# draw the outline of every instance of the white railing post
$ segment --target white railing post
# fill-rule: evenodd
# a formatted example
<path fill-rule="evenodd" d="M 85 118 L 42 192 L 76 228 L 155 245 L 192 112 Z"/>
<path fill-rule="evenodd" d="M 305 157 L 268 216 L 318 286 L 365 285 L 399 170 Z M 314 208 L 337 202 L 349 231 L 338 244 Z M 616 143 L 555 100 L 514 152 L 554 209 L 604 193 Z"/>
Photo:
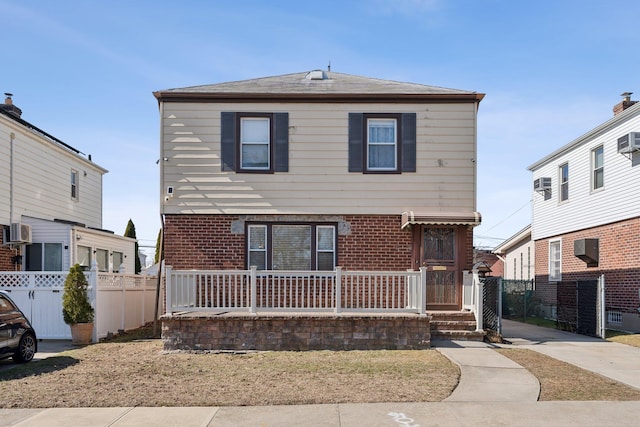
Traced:
<path fill-rule="evenodd" d="M 424 315 L 426 314 L 427 296 L 427 267 L 420 267 L 420 279 L 419 296 L 418 300 L 420 301 L 419 314 Z"/>
<path fill-rule="evenodd" d="M 250 276 L 251 302 L 249 310 L 250 313 L 255 314 L 257 307 L 257 266 L 250 266 Z"/>
<path fill-rule="evenodd" d="M 165 292 L 166 302 L 165 313 L 171 315 L 172 313 L 172 267 L 167 265 L 164 266 L 165 278 Z"/>
<path fill-rule="evenodd" d="M 482 302 L 483 294 L 483 284 L 480 280 L 477 268 L 474 266 L 473 271 L 473 283 L 474 305 L 474 309 L 476 316 L 476 331 L 480 332 L 483 331 L 483 300 Z"/>
<path fill-rule="evenodd" d="M 342 268 L 336 265 L 335 270 L 335 290 L 336 294 L 335 299 L 335 313 L 340 313 L 342 309 L 342 300 L 341 302 L 342 294 Z"/>
<path fill-rule="evenodd" d="M 94 326 L 92 334 L 92 342 L 97 342 L 97 333 L 100 319 L 98 307 L 98 294 L 99 296 L 98 287 L 98 265 L 96 260 L 94 259 L 91 264 L 91 268 L 88 281 L 90 288 L 90 293 L 89 298 L 94 309 Z"/>

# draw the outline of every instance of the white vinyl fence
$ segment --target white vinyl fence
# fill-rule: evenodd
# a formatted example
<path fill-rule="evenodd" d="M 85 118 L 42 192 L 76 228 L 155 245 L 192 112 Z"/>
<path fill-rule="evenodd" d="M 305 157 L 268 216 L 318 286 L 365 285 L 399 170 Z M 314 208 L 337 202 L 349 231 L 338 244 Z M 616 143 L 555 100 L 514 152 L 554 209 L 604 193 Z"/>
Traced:
<path fill-rule="evenodd" d="M 156 276 L 98 272 L 95 266 L 86 274 L 89 284 L 89 296 L 95 312 L 93 341 L 96 341 L 118 331 L 134 329 L 154 320 L 155 310 L 155 300 L 157 280 Z M 0 272 L 0 289 L 5 290 L 30 320 L 39 339 L 71 339 L 70 327 L 64 323 L 62 312 L 62 296 L 67 272 Z"/>
<path fill-rule="evenodd" d="M 247 270 L 202 271 L 198 270 L 174 270 L 169 266 L 165 266 L 166 288 L 166 310 L 169 314 L 182 311 L 247 311 L 254 314 L 259 311 L 334 312 L 406 312 L 425 314 L 426 300 L 426 270 L 401 272 L 363 271 L 344 271 L 339 267 L 332 271 L 258 271 L 254 268 Z"/>

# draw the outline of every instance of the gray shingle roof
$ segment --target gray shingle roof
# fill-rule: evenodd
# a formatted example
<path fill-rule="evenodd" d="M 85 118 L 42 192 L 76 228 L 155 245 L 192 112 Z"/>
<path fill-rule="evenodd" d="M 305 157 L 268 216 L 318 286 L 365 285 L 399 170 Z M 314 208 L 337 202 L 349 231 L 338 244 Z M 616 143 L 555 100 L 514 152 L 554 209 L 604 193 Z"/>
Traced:
<path fill-rule="evenodd" d="M 310 72 L 304 72 L 224 83 L 163 90 L 154 93 L 157 99 L 183 97 L 201 97 L 206 98 L 214 96 L 230 97 L 251 95 L 265 97 L 281 96 L 285 97 L 360 96 L 381 96 L 418 97 L 425 96 L 474 98 L 479 101 L 485 95 L 475 92 L 411 83 L 407 83 L 318 70 Z"/>

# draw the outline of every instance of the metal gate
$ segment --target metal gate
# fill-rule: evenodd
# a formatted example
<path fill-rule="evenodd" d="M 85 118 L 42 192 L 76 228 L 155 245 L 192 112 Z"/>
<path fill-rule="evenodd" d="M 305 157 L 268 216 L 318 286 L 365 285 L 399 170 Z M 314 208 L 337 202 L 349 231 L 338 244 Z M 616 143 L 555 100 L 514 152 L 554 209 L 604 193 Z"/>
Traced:
<path fill-rule="evenodd" d="M 558 328 L 568 331 L 584 335 L 599 337 L 604 337 L 604 321 L 602 313 L 602 308 L 604 304 L 604 278 L 602 275 L 600 279 L 580 279 L 573 281 L 565 281 L 557 283 L 557 300 Z"/>
<path fill-rule="evenodd" d="M 501 330 L 502 304 L 501 298 L 502 294 L 502 277 L 485 277 L 480 279 L 483 284 L 483 328 L 495 331 L 500 334 Z"/>

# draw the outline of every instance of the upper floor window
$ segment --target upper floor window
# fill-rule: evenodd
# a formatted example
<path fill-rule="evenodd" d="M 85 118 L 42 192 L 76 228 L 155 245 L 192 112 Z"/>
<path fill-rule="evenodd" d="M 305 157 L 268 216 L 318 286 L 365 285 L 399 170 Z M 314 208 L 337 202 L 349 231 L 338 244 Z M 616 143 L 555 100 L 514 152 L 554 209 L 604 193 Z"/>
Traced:
<path fill-rule="evenodd" d="M 221 170 L 248 173 L 265 173 L 288 172 L 288 113 L 255 113 L 221 112 Z"/>
<path fill-rule="evenodd" d="M 559 169 L 559 183 L 560 187 L 559 189 L 560 201 L 564 201 L 568 200 L 569 196 L 569 168 L 568 163 L 564 163 L 566 164 L 561 165 Z"/>
<path fill-rule="evenodd" d="M 79 175 L 77 170 L 71 170 L 70 181 L 70 191 L 71 199 L 74 200 L 78 200 L 79 196 Z"/>
<path fill-rule="evenodd" d="M 393 173 L 416 172 L 416 113 L 391 114 L 377 113 L 349 113 L 348 134 L 349 153 L 348 166 L 349 172 L 379 173 Z"/>
<path fill-rule="evenodd" d="M 549 242 L 549 280 L 554 282 L 561 281 L 561 240 L 555 240 Z"/>
<path fill-rule="evenodd" d="M 270 269 L 275 270 L 334 270 L 336 263 L 336 225 L 312 224 L 293 224 L 270 223 L 266 224 L 252 224 L 247 227 L 247 261 L 248 267 L 255 266 L 260 270 Z"/>
<path fill-rule="evenodd" d="M 592 150 L 592 190 L 596 190 L 602 188 L 604 184 L 604 156 L 603 145 Z"/>
<path fill-rule="evenodd" d="M 240 168 L 246 170 L 269 170 L 271 165 L 271 144 L 270 117 L 240 117 Z"/>
<path fill-rule="evenodd" d="M 397 166 L 398 149 L 397 140 L 397 118 L 367 118 L 367 170 L 372 171 L 397 171 Z"/>

